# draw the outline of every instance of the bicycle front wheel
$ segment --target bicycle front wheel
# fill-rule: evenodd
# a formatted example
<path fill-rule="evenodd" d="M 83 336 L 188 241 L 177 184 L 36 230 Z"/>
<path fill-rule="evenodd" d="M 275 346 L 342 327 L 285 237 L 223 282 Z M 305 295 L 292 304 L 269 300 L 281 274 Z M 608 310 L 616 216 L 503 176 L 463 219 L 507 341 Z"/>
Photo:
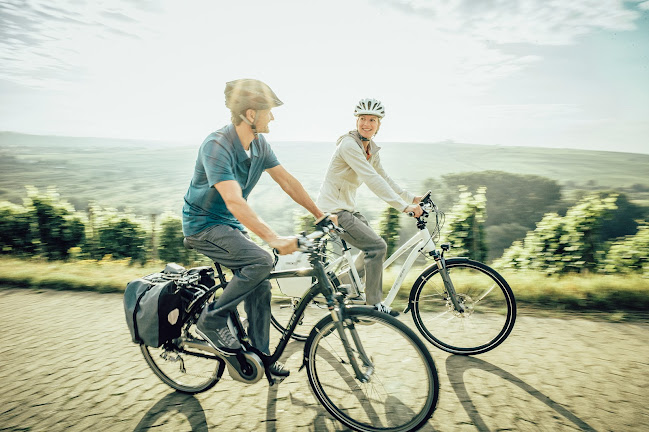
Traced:
<path fill-rule="evenodd" d="M 352 307 L 345 310 L 346 317 L 341 323 L 345 337 L 343 338 L 331 316 L 322 319 L 313 330 L 305 348 L 306 364 L 309 381 L 316 397 L 330 414 L 346 426 L 358 431 L 410 431 L 421 427 L 431 416 L 437 405 L 439 386 L 437 371 L 431 355 L 421 340 L 405 325 L 389 315 L 363 307 Z M 354 370 L 353 361 L 357 363 L 359 370 Z M 345 347 L 345 338 L 348 342 L 349 352 Z"/>
<path fill-rule="evenodd" d="M 424 270 L 413 286 L 410 297 L 410 305 L 415 324 L 425 338 L 438 348 L 454 354 L 471 355 L 483 353 L 492 349 L 501 344 L 512 331 L 516 317 L 516 306 L 513 292 L 505 280 L 494 270 L 482 263 L 464 258 L 451 258 L 446 261 L 447 270 L 458 300 L 465 310 L 461 312 L 456 311 L 446 289 L 439 267 L 433 265 Z"/>
<path fill-rule="evenodd" d="M 141 343 L 140 348 L 145 360 L 155 374 L 165 383 L 171 387 L 183 393 L 194 394 L 205 391 L 211 388 L 220 380 L 225 368 L 225 362 L 213 354 L 196 348 L 183 350 L 178 347 L 178 339 L 164 344 L 158 348 L 149 347 Z M 193 325 L 180 337 L 187 341 L 194 341 L 205 342 L 192 330 L 196 327 Z"/>

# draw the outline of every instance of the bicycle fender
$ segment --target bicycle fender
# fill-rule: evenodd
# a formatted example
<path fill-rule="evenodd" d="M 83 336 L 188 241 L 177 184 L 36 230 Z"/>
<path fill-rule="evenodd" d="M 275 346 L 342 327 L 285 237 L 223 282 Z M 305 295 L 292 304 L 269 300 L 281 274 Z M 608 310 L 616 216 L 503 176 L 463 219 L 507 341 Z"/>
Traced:
<path fill-rule="evenodd" d="M 414 302 L 415 291 L 415 287 L 419 286 L 424 281 L 425 277 L 430 274 L 438 268 L 436 262 L 434 262 L 426 267 L 421 273 L 415 281 L 412 287 L 410 292 L 408 304 L 406 308 L 402 313 L 408 313 L 411 309 L 412 305 Z M 447 264 L 464 262 L 470 262 L 474 261 L 466 257 L 452 257 L 454 258 L 444 259 Z"/>

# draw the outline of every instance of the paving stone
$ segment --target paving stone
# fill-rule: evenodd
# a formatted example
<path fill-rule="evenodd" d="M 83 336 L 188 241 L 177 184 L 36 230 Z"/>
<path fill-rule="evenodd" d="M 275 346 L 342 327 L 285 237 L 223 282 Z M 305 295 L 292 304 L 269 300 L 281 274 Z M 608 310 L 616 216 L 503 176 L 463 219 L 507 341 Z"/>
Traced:
<path fill-rule="evenodd" d="M 159 380 L 145 363 L 138 347 L 132 343 L 124 321 L 121 295 L 8 289 L 0 289 L 0 301 L 4 330 L 0 336 L 0 431 L 73 431 L 208 431 L 227 430 L 260 431 L 341 431 L 346 429 L 326 412 L 312 395 L 305 372 L 297 372 L 302 363 L 303 344 L 291 341 L 282 359 L 294 373 L 280 385 L 269 387 L 265 379 L 249 387 L 231 379 L 226 372 L 215 388 L 193 397 L 175 392 Z M 568 431 L 583 430 L 612 431 L 649 431 L 649 326 L 644 324 L 615 324 L 576 319 L 569 320 L 520 316 L 512 335 L 497 349 L 476 357 L 452 356 L 428 345 L 437 366 L 440 379 L 440 399 L 434 417 L 421 429 L 425 431 Z M 416 331 L 408 314 L 400 319 Z"/>

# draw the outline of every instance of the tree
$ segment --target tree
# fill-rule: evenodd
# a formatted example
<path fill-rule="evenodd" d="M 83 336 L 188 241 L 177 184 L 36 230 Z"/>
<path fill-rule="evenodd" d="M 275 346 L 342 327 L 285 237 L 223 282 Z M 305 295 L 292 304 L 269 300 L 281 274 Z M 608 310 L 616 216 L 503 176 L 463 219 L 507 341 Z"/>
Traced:
<path fill-rule="evenodd" d="M 600 229 L 600 241 L 605 241 L 635 234 L 638 230 L 638 221 L 645 219 L 649 216 L 649 208 L 630 202 L 626 194 L 613 191 L 603 191 L 598 193 L 598 197 L 603 198 L 613 194 L 618 195 L 615 204 L 617 208 L 606 222 Z"/>
<path fill-rule="evenodd" d="M 600 238 L 600 231 L 604 221 L 611 217 L 612 213 L 616 208 L 615 202 L 618 195 L 612 194 L 602 198 L 596 194 L 592 194 L 585 197 L 575 205 L 562 217 L 555 213 L 546 214 L 534 231 L 529 232 L 522 242 L 516 242 L 494 263 L 494 267 L 541 270 L 549 274 L 557 273 L 578 272 L 597 269 L 599 252 L 605 247 Z"/>
<path fill-rule="evenodd" d="M 158 255 L 160 259 L 165 262 L 176 262 L 186 264 L 190 263 L 190 250 L 184 247 L 183 243 L 184 237 L 182 230 L 182 221 L 178 217 L 171 214 L 166 214 L 162 216 L 161 231 L 159 241 Z"/>
<path fill-rule="evenodd" d="M 443 175 L 443 179 L 447 189 L 456 190 L 461 186 L 466 187 L 468 191 L 473 192 L 482 187 L 486 188 L 486 209 L 485 226 L 497 225 L 507 223 L 514 223 L 533 228 L 537 222 L 541 220 L 544 214 L 549 211 L 556 211 L 561 197 L 561 187 L 555 180 L 535 175 L 526 175 L 497 171 L 483 171 Z"/>
<path fill-rule="evenodd" d="M 400 216 L 400 212 L 396 209 L 390 206 L 388 206 L 381 214 L 379 220 L 379 234 L 387 244 L 387 252 L 386 256 L 389 257 L 394 252 L 397 247 L 399 239 Z"/>
<path fill-rule="evenodd" d="M 25 207 L 5 201 L 0 202 L 0 253 L 5 254 L 33 254 L 35 249 L 31 228 L 31 221 L 29 211 Z"/>
<path fill-rule="evenodd" d="M 486 216 L 486 192 L 485 188 L 479 188 L 475 194 L 468 192 L 466 188 L 461 188 L 460 193 L 459 202 L 453 207 L 448 218 L 445 239 L 450 242 L 455 250 L 454 254 L 465 256 L 478 261 L 485 261 L 487 256 L 487 250 L 486 238 L 484 228 L 484 223 Z"/>
<path fill-rule="evenodd" d="M 99 251 L 102 256 L 110 255 L 114 258 L 131 258 L 132 261 L 146 262 L 147 258 L 147 252 L 145 247 L 147 234 L 142 223 L 136 220 L 134 216 L 127 214 L 119 214 L 113 211 L 107 211 L 103 215 L 97 228 L 99 241 Z"/>
<path fill-rule="evenodd" d="M 488 239 L 488 250 L 487 261 L 492 261 L 500 257 L 504 251 L 506 249 L 511 246 L 514 241 L 518 240 L 522 240 L 530 229 L 522 225 L 515 223 L 502 223 L 504 224 L 485 226 L 485 234 Z"/>
<path fill-rule="evenodd" d="M 601 239 L 601 230 L 606 220 L 610 220 L 617 208 L 616 203 L 618 195 L 613 193 L 604 198 L 596 194 L 587 197 L 569 209 L 564 219 L 565 233 L 562 237 L 562 242 L 566 245 L 563 259 L 565 272 L 580 272 L 584 270 L 593 270 L 597 267 L 596 255 L 603 246 Z"/>
<path fill-rule="evenodd" d="M 638 231 L 635 235 L 629 236 L 612 243 L 604 261 L 601 264 L 601 270 L 605 272 L 612 273 L 618 272 L 623 273 L 640 273 L 649 277 L 649 226 L 645 220 L 644 224 L 639 226 Z"/>
<path fill-rule="evenodd" d="M 492 260 L 501 255 L 503 251 L 515 241 L 524 239 L 526 232 L 534 228 L 546 212 L 559 212 L 561 204 L 561 186 L 554 180 L 534 175 L 526 175 L 495 171 L 483 171 L 481 172 L 469 172 L 443 175 L 442 180 L 426 179 L 423 185 L 424 190 L 430 189 L 434 200 L 441 209 L 448 209 L 459 201 L 459 191 L 462 186 L 470 192 L 475 192 L 481 187 L 486 187 L 486 213 L 484 225 L 489 242 L 487 259 Z"/>
<path fill-rule="evenodd" d="M 563 271 L 562 260 L 564 248 L 561 238 L 565 234 L 562 217 L 555 213 L 549 213 L 537 224 L 537 228 L 533 231 L 528 232 L 523 241 L 515 241 L 504 253 L 501 258 L 494 263 L 494 266 L 508 268 L 541 270 L 551 274 Z"/>
<path fill-rule="evenodd" d="M 85 237 L 85 226 L 81 219 L 67 202 L 61 200 L 54 189 L 49 189 L 46 194 L 40 194 L 36 188 L 28 188 L 29 206 L 29 211 L 32 215 L 32 220 L 35 221 L 36 237 L 38 246 L 37 250 L 49 259 L 68 259 L 70 248 L 80 245 Z"/>

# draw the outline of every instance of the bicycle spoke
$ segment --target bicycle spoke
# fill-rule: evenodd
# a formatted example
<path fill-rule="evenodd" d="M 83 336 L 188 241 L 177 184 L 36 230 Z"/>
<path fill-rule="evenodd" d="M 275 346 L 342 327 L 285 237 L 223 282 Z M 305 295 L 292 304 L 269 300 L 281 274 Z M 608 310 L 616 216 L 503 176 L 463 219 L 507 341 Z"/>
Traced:
<path fill-rule="evenodd" d="M 146 361 L 157 376 L 164 382 L 176 390 L 187 393 L 196 393 L 204 391 L 215 385 L 219 380 L 225 368 L 224 361 L 213 355 L 200 351 L 185 351 L 174 345 L 167 347 L 154 348 L 141 345 L 140 347 Z"/>

